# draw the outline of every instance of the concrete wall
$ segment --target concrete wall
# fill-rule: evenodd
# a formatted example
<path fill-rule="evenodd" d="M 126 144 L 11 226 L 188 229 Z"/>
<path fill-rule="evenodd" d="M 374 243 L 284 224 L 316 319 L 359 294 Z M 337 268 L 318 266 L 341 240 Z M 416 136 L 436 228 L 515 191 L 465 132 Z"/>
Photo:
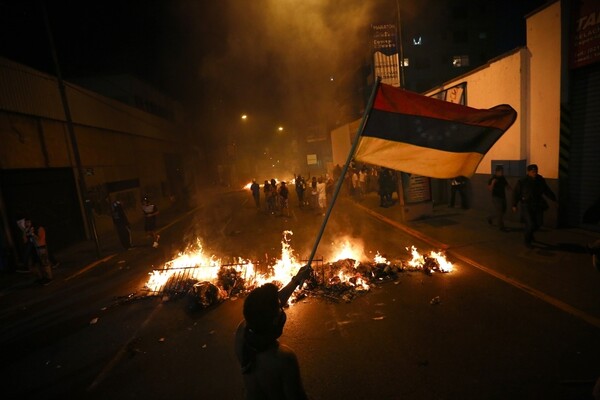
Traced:
<path fill-rule="evenodd" d="M 530 67 L 530 128 L 528 161 L 538 164 L 540 173 L 547 178 L 557 179 L 559 162 L 560 120 L 561 70 L 561 11 L 560 2 L 555 2 L 527 18 L 527 46 L 531 54 Z"/>
<path fill-rule="evenodd" d="M 466 105 L 476 108 L 489 108 L 501 104 L 510 104 L 518 113 L 517 119 L 511 128 L 505 133 L 485 156 L 475 172 L 481 174 L 491 174 L 491 161 L 495 159 L 508 160 L 517 160 L 526 158 L 527 150 L 528 119 L 527 106 L 527 80 L 526 67 L 528 60 L 528 53 L 526 49 L 519 49 L 511 53 L 495 60 L 469 74 L 448 82 L 424 94 L 431 95 L 459 84 L 466 82 Z"/>
<path fill-rule="evenodd" d="M 68 83 L 66 87 L 82 166 L 85 170 L 85 179 L 99 232 L 113 229 L 106 199 L 108 183 L 123 181 L 139 182 L 139 187 L 134 186 L 120 192 L 111 194 L 111 199 L 119 198 L 124 204 L 131 223 L 141 219 L 140 197 L 148 193 L 162 210 L 172 205 L 171 190 L 175 184 L 169 180 L 169 172 L 165 158 L 182 160 L 182 171 L 186 166 L 195 165 L 193 161 L 199 159 L 197 149 L 186 143 L 187 132 L 184 125 L 175 123 Z M 11 61 L 0 58 L 0 170 L 45 170 L 59 168 L 72 168 L 75 177 L 75 163 L 56 78 Z M 194 171 L 186 173 L 185 179 L 190 193 L 195 192 Z M 0 225 L 10 225 L 11 221 L 2 221 L 7 215 L 0 209 Z"/>

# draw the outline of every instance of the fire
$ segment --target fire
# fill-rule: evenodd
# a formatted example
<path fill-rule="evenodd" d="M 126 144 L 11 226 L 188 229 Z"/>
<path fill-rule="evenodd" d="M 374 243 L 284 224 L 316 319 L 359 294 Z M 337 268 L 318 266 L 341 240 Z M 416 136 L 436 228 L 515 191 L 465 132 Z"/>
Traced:
<path fill-rule="evenodd" d="M 437 267 L 432 270 L 437 270 L 440 272 L 451 272 L 453 269 L 453 264 L 448 261 L 444 255 L 440 252 L 431 251 L 428 255 L 423 255 L 419 253 L 415 246 L 411 246 L 410 250 L 407 248 L 410 252 L 413 258 L 406 263 L 411 267 L 418 269 L 428 268 L 427 263 L 429 259 L 435 260 L 437 263 Z"/>
<path fill-rule="evenodd" d="M 385 264 L 389 265 L 392 263 L 389 261 L 378 252 L 377 252 L 374 258 L 374 262 L 377 264 Z"/>
<path fill-rule="evenodd" d="M 165 264 L 162 268 L 151 272 L 145 286 L 153 293 L 159 293 L 167 286 L 170 279 L 176 280 L 184 270 L 186 279 L 198 282 L 207 282 L 229 291 L 225 298 L 230 294 L 233 287 L 243 291 L 271 282 L 286 284 L 298 271 L 303 265 L 294 252 L 291 245 L 292 231 L 284 231 L 281 243 L 281 254 L 279 258 L 260 268 L 250 261 L 240 258 L 230 264 L 225 264 L 214 255 L 208 256 L 199 240 Z M 315 278 L 319 273 L 319 282 L 327 287 L 339 287 L 335 285 L 345 285 L 356 291 L 368 291 L 370 287 L 369 282 L 382 280 L 381 275 L 375 275 L 371 268 L 377 268 L 384 272 L 404 270 L 404 266 L 429 272 L 452 272 L 453 266 L 441 252 L 432 251 L 426 255 L 420 254 L 413 245 L 409 250 L 412 256 L 411 260 L 393 263 L 377 252 L 372 262 L 366 260 L 364 249 L 360 241 L 345 237 L 337 246 L 333 243 L 334 253 L 326 270 L 315 270 Z M 225 282 L 222 275 L 226 275 Z"/>
<path fill-rule="evenodd" d="M 291 178 L 287 180 L 284 181 L 288 184 L 292 184 L 291 185 L 295 184 L 295 178 Z M 253 182 L 248 182 L 247 184 L 243 186 L 243 189 L 250 190 L 252 183 Z M 279 185 L 282 180 L 275 178 L 274 178 L 277 184 Z M 262 188 L 263 183 L 258 181 L 257 182 Z"/>
<path fill-rule="evenodd" d="M 341 243 L 337 245 L 333 242 L 332 244 L 336 249 L 334 253 L 331 258 L 333 261 L 350 259 L 355 261 L 354 267 L 356 268 L 360 263 L 360 261 L 365 260 L 364 253 L 364 249 L 362 244 L 355 240 L 354 241 L 348 238 L 343 238 Z"/>
<path fill-rule="evenodd" d="M 258 275 L 256 283 L 259 286 L 265 283 L 276 281 L 286 284 L 298 271 L 303 266 L 296 258 L 290 243 L 293 232 L 291 231 L 284 231 L 281 243 L 282 250 L 280 259 L 276 260 L 274 265 L 269 267 L 269 271 L 265 274 Z"/>

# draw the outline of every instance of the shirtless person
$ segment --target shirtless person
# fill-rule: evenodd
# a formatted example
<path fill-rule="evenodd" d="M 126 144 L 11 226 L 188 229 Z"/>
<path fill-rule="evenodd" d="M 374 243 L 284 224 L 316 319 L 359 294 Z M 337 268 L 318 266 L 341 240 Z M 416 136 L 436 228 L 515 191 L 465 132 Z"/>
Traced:
<path fill-rule="evenodd" d="M 296 399 L 303 400 L 307 398 L 302 384 L 298 361 L 292 349 L 278 342 L 277 338 L 281 336 L 286 320 L 286 316 L 283 307 L 295 289 L 307 278 L 311 271 L 310 266 L 304 266 L 292 280 L 278 292 L 277 287 L 273 284 L 266 284 L 253 290 L 245 300 L 243 312 L 245 320 L 240 323 L 237 330 L 235 340 L 235 352 L 241 367 L 246 391 L 245 399 Z"/>

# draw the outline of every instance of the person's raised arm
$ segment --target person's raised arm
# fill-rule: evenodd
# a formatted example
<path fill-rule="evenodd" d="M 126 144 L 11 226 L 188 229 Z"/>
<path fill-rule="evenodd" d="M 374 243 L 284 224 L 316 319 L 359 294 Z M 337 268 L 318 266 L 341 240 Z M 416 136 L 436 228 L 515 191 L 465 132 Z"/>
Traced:
<path fill-rule="evenodd" d="M 290 281 L 286 286 L 279 290 L 278 295 L 280 302 L 282 306 L 286 304 L 289 298 L 298 286 L 301 285 L 304 280 L 308 278 L 312 270 L 312 268 L 308 265 L 304 265 L 298 272 Z"/>

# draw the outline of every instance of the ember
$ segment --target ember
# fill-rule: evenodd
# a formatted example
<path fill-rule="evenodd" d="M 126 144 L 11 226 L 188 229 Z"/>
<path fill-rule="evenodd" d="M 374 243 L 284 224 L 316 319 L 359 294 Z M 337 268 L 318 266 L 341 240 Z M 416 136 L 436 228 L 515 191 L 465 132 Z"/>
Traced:
<path fill-rule="evenodd" d="M 226 264 L 213 256 L 206 256 L 199 241 L 172 260 L 166 263 L 163 268 L 152 272 L 146 286 L 151 295 L 165 294 L 172 298 L 188 296 L 196 306 L 203 308 L 216 304 L 226 299 L 248 291 L 267 282 L 272 282 L 280 286 L 286 283 L 296 274 L 303 264 L 296 256 L 290 244 L 293 232 L 285 230 L 281 244 L 281 256 L 267 265 L 261 265 L 239 258 L 234 263 Z M 378 252 L 372 261 L 367 260 L 361 243 L 345 237 L 336 247 L 332 257 L 334 261 L 313 263 L 313 272 L 310 278 L 292 295 L 291 304 L 309 295 L 337 301 L 342 300 L 348 302 L 360 294 L 369 291 L 374 284 L 397 279 L 401 272 L 423 271 L 428 274 L 435 272 L 451 272 L 453 266 L 442 253 L 433 251 L 428 254 L 420 254 L 414 246 L 408 250 L 413 258 L 409 260 L 390 261 Z"/>

